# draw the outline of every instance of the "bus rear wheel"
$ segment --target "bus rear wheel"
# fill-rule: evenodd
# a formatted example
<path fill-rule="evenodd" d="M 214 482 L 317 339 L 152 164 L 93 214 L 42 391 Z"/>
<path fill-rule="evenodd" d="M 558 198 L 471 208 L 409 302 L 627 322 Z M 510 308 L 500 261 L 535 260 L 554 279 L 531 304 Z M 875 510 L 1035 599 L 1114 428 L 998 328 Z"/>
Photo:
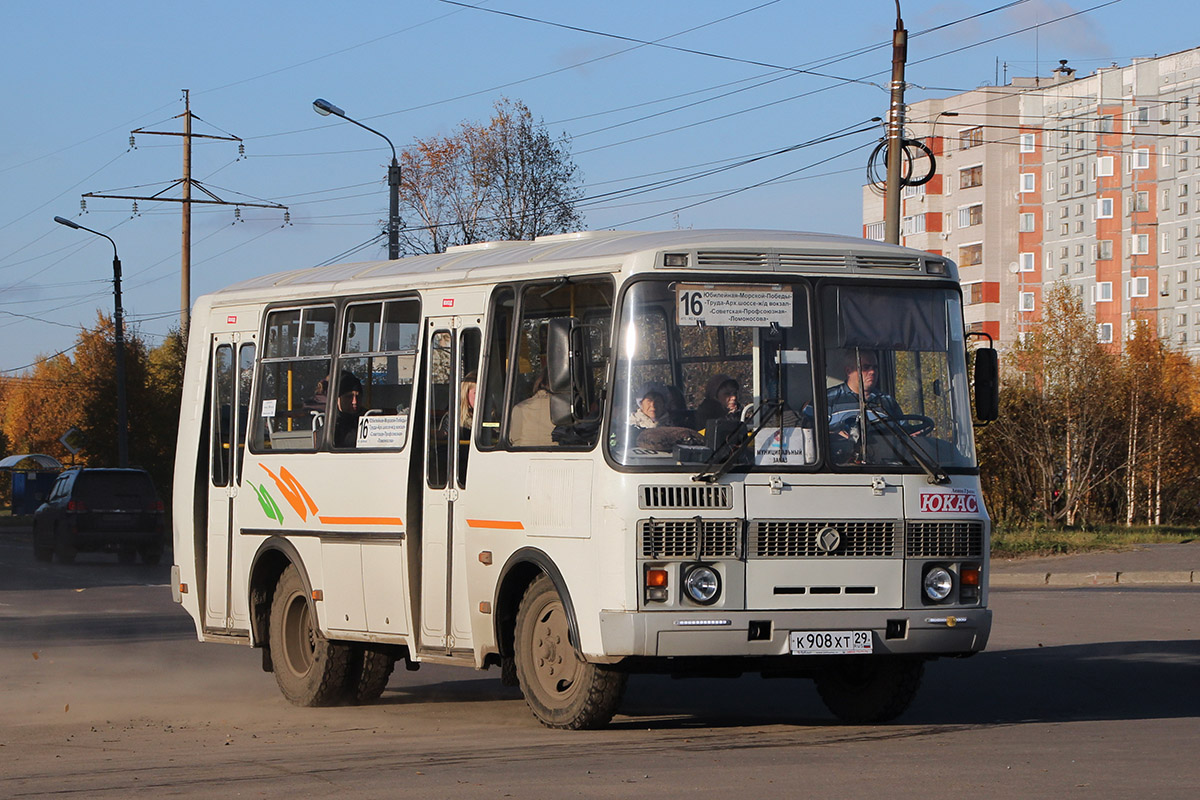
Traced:
<path fill-rule="evenodd" d="M 898 656 L 846 656 L 830 663 L 815 679 L 817 689 L 826 707 L 843 722 L 858 724 L 880 723 L 893 720 L 907 709 L 918 691 L 924 670 L 924 662 L 921 658 Z"/>
<path fill-rule="evenodd" d="M 346 676 L 345 699 L 349 704 L 365 704 L 375 701 L 381 696 L 387 685 L 394 668 L 395 661 L 392 656 L 368 649 L 360 645 L 351 645 Z"/>
<path fill-rule="evenodd" d="M 551 580 L 544 573 L 532 583 L 525 593 L 518 610 L 514 641 L 516 674 L 525 699 L 536 718 L 546 727 L 576 730 L 602 727 L 610 721 L 620 704 L 626 683 L 626 675 L 610 667 L 586 662 L 569 640 L 569 626 L 565 607 Z"/>
<path fill-rule="evenodd" d="M 342 699 L 346 683 L 349 651 L 346 646 L 332 643 L 322 635 L 318 627 L 315 613 L 298 570 L 294 565 L 289 565 L 281 575 L 272 600 L 269 634 L 273 671 L 280 690 L 289 701 L 298 706 L 322 706 L 333 705 Z"/>

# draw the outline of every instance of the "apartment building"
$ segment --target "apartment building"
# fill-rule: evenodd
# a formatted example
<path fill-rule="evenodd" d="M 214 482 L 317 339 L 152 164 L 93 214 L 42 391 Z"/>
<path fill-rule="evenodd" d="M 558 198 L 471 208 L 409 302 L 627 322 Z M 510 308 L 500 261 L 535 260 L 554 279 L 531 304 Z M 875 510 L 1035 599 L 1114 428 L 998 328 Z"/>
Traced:
<path fill-rule="evenodd" d="M 920 101 L 909 106 L 907 136 L 924 140 L 938 158 L 938 174 L 922 187 L 905 187 L 902 193 L 901 237 L 903 244 L 948 255 L 960 264 L 968 325 L 1007 346 L 1039 322 L 1045 293 L 1056 283 L 1068 284 L 1096 319 L 1098 340 L 1118 347 L 1138 323 L 1152 325 L 1178 349 L 1200 358 L 1200 141 L 1200 50 L 1196 49 L 1099 70 L 1082 78 L 1063 62 L 1051 77 L 1016 79 L 1006 86 L 988 86 L 943 99 Z M 883 239 L 883 201 L 870 187 L 863 187 L 864 237 Z"/>

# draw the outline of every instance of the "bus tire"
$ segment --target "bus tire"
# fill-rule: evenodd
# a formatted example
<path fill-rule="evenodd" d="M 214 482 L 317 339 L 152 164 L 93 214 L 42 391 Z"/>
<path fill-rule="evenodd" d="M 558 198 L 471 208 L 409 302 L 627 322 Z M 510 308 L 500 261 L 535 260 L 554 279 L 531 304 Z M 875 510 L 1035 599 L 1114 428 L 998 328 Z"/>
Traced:
<path fill-rule="evenodd" d="M 319 630 L 315 612 L 297 568 L 290 564 L 280 576 L 271 605 L 269 637 L 274 675 L 282 694 L 295 705 L 312 707 L 333 705 L 341 700 L 345 686 L 349 652 L 346 646 L 330 642 Z"/>
<path fill-rule="evenodd" d="M 815 677 L 817 689 L 826 707 L 843 722 L 855 724 L 881 723 L 893 720 L 907 709 L 918 691 L 924 671 L 924 662 L 921 658 L 900 656 L 848 656 L 834 661 Z"/>
<path fill-rule="evenodd" d="M 514 640 L 516 672 L 525 699 L 535 717 L 546 727 L 572 730 L 600 728 L 609 722 L 620 704 L 626 683 L 626 675 L 608 666 L 588 663 L 569 641 L 569 627 L 565 607 L 550 578 L 543 573 L 527 589 L 518 609 Z"/>
<path fill-rule="evenodd" d="M 394 668 L 394 658 L 389 655 L 368 649 L 360 645 L 350 645 L 349 650 L 349 657 L 346 675 L 345 700 L 351 704 L 365 704 L 375 701 L 381 696 L 387 685 Z"/>

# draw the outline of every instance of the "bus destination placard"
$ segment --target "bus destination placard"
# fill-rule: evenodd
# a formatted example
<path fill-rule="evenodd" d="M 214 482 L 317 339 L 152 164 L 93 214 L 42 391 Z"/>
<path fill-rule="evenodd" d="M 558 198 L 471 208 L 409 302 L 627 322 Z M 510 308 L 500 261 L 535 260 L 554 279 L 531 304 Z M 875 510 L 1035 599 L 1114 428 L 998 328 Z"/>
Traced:
<path fill-rule="evenodd" d="M 743 286 L 691 284 L 677 284 L 676 289 L 677 322 L 681 327 L 702 324 L 706 326 L 749 327 L 761 327 L 773 324 L 783 327 L 790 327 L 793 319 L 793 291 L 777 286 Z"/>

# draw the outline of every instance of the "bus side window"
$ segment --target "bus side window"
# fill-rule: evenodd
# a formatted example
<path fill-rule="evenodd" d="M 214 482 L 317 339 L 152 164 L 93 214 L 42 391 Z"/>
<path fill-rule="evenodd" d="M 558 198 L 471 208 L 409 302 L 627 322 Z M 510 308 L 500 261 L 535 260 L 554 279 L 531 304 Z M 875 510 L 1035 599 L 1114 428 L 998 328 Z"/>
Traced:
<path fill-rule="evenodd" d="M 268 315 L 263 356 L 260 362 L 258 401 L 254 416 L 254 446 L 256 450 L 290 451 L 315 449 L 313 432 L 315 421 L 313 411 L 322 381 L 327 381 L 330 373 L 335 311 L 334 306 L 315 306 L 274 311 Z"/>
<path fill-rule="evenodd" d="M 514 385 L 511 394 L 509 441 L 513 447 L 590 447 L 595 443 L 599 427 L 594 424 L 555 426 L 550 416 L 550 401 L 545 365 L 547 325 L 551 318 L 573 317 L 584 323 L 590 346 L 592 379 L 597 389 L 597 397 L 603 396 L 606 373 L 613 301 L 611 280 L 603 278 L 575 281 L 559 280 L 525 285 L 522 290 L 520 313 L 515 345 Z M 593 414 L 599 409 L 589 409 Z"/>
<path fill-rule="evenodd" d="M 513 316 L 515 301 L 513 289 L 508 286 L 501 286 L 494 291 L 490 304 L 487 343 L 488 355 L 482 377 L 484 382 L 479 388 L 479 409 L 480 423 L 477 429 L 477 444 L 480 450 L 494 450 L 500 443 L 501 421 L 504 407 L 512 337 Z"/>
<path fill-rule="evenodd" d="M 336 370 L 338 383 L 357 381 L 359 396 L 358 408 L 348 409 L 341 398 L 335 399 L 332 420 L 334 427 L 332 446 L 336 449 L 401 450 L 406 444 L 412 400 L 420 309 L 417 298 L 399 298 L 393 300 L 359 303 L 348 306 L 345 315 L 342 347 Z"/>

